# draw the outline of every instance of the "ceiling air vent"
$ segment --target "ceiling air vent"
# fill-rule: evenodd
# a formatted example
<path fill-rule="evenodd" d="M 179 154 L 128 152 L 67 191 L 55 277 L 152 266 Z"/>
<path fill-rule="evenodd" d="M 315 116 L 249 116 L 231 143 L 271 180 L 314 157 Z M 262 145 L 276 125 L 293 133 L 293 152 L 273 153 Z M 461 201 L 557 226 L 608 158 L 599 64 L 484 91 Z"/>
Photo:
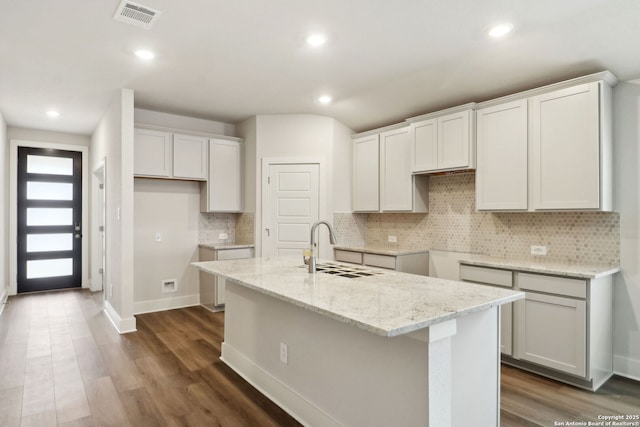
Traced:
<path fill-rule="evenodd" d="M 119 5 L 119 6 L 114 16 L 114 20 L 138 26 L 146 29 L 150 29 L 157 19 L 161 12 L 145 6 L 125 0 Z"/>

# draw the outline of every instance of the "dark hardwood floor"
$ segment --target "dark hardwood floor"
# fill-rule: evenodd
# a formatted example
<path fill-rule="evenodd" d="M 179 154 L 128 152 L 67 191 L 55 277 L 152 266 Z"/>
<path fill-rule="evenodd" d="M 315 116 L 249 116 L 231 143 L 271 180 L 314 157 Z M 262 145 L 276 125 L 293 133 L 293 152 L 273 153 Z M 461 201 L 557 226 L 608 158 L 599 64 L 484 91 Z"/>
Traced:
<path fill-rule="evenodd" d="M 218 359 L 223 333 L 223 314 L 210 312 L 200 306 L 137 316 L 137 333 L 118 335 L 101 310 L 101 295 L 83 291 L 61 291 L 11 297 L 0 319 L 0 426 L 289 426 L 299 426 L 297 422 L 242 379 Z M 640 383 L 615 377 L 596 393 L 591 393 L 508 367 L 502 367 L 502 426 L 553 426 L 555 421 L 597 421 L 597 415 L 640 415 Z"/>

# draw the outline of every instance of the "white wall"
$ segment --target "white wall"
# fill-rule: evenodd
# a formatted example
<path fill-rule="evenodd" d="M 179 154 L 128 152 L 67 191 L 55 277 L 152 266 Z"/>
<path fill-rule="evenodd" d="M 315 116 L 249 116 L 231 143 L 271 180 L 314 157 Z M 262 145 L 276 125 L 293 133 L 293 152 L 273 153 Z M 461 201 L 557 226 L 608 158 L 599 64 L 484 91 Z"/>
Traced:
<path fill-rule="evenodd" d="M 106 163 L 106 214 L 105 223 L 107 248 L 105 269 L 106 297 L 105 309 L 120 332 L 135 331 L 135 319 L 133 315 L 133 291 L 134 287 L 133 276 L 133 137 L 134 133 L 133 122 L 134 115 L 133 102 L 133 91 L 126 89 L 118 90 L 92 136 L 91 170 L 95 169 L 104 159 Z"/>
<path fill-rule="evenodd" d="M 8 153 L 9 148 L 7 132 L 7 127 L 1 112 L 0 115 L 0 305 L 4 302 L 8 294 L 9 278 L 8 273 L 9 233 L 8 222 L 9 200 L 9 192 Z M 3 305 L 0 308 L 1 313 Z"/>
<path fill-rule="evenodd" d="M 622 272 L 616 276 L 614 302 L 615 321 L 614 326 L 614 368 L 617 373 L 640 380 L 640 208 L 640 175 L 639 171 L 640 161 L 640 79 L 633 82 L 620 83 L 614 90 L 614 192 L 615 210 L 620 213 L 620 257 Z"/>
<path fill-rule="evenodd" d="M 15 127 L 10 127 L 7 129 L 8 139 L 13 139 L 61 144 L 65 144 L 86 146 L 90 146 L 91 142 L 91 136 L 87 135 L 58 132 L 36 129 L 19 128 Z"/>
<path fill-rule="evenodd" d="M 136 108 L 134 111 L 135 121 L 136 124 L 144 124 L 158 126 L 168 128 L 207 133 L 229 136 L 236 136 L 236 126 L 233 124 L 178 115 Z"/>
<path fill-rule="evenodd" d="M 190 263 L 198 261 L 198 233 L 200 197 L 200 184 L 196 182 L 136 178 L 134 189 L 134 252 L 135 268 L 134 313 L 139 313 L 163 310 L 199 304 L 199 273 Z M 178 283 L 177 291 L 173 293 L 163 293 L 161 281 L 165 279 L 175 279 Z M 157 242 L 155 238 L 156 233 L 160 233 L 161 241 Z"/>
<path fill-rule="evenodd" d="M 262 159 L 267 158 L 289 159 L 303 158 L 324 159 L 325 168 L 325 182 L 321 182 L 326 195 L 326 205 L 324 211 L 320 212 L 321 219 L 332 220 L 332 213 L 337 210 L 350 210 L 351 169 L 351 131 L 343 125 L 329 117 L 305 114 L 288 114 L 284 115 L 260 115 L 244 122 L 238 126 L 238 134 L 245 138 L 246 150 L 245 192 L 251 200 L 246 200 L 246 206 L 255 205 L 255 234 L 256 256 L 261 255 L 262 234 L 261 213 L 262 173 Z M 331 257 L 326 233 L 322 232 L 324 243 L 321 247 L 321 257 Z"/>

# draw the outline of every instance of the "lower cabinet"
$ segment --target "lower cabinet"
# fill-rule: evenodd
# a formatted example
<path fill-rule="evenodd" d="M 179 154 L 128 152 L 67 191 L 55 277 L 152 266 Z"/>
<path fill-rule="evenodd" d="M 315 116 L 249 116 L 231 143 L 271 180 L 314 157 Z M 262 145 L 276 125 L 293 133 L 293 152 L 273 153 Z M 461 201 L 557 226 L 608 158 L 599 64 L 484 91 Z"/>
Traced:
<path fill-rule="evenodd" d="M 551 275 L 468 265 L 462 261 L 460 267 L 460 280 L 496 286 L 507 286 L 511 277 L 513 290 L 525 291 L 525 299 L 503 306 L 501 322 L 501 346 L 503 362 L 590 390 L 597 390 L 613 373 L 613 277 L 609 276 L 592 279 Z"/>
<path fill-rule="evenodd" d="M 586 301 L 578 300 L 571 298 L 527 292 L 525 299 L 515 303 L 517 307 L 518 341 L 515 357 L 557 370 L 582 377 L 586 376 L 586 352 L 587 348 L 586 335 L 587 331 L 586 312 Z"/>
<path fill-rule="evenodd" d="M 428 252 L 413 253 L 389 255 L 367 252 L 363 250 L 351 249 L 334 249 L 334 257 L 336 261 L 346 262 L 374 267 L 384 268 L 409 273 L 423 275 L 428 275 L 428 264 L 429 266 Z"/>
<path fill-rule="evenodd" d="M 200 304 L 212 311 L 220 311 L 224 309 L 225 299 L 226 280 L 202 271 L 199 272 L 200 294 Z M 254 248 L 227 248 L 221 247 L 217 248 L 200 246 L 199 251 L 199 261 L 206 261 L 229 260 L 250 258 L 254 257 Z"/>

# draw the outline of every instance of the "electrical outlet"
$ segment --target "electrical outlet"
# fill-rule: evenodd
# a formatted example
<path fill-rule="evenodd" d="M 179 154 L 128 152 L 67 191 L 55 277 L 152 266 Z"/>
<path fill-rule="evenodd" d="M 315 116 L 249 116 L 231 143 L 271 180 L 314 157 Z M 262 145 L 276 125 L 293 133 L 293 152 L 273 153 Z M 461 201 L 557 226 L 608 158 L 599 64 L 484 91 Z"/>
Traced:
<path fill-rule="evenodd" d="M 228 239 L 228 233 L 219 233 L 219 237 L 218 235 L 219 240 L 224 240 Z"/>
<path fill-rule="evenodd" d="M 285 364 L 288 364 L 288 345 L 285 343 L 281 342 L 280 345 L 280 361 Z"/>
<path fill-rule="evenodd" d="M 397 236 L 393 235 L 388 235 L 388 242 L 391 243 L 397 243 L 398 239 L 397 241 Z"/>
<path fill-rule="evenodd" d="M 162 237 L 160 232 L 156 232 L 155 235 L 155 240 L 156 242 L 160 242 L 162 241 Z"/>
<path fill-rule="evenodd" d="M 533 255 L 546 255 L 547 253 L 547 247 L 545 246 L 538 246 L 532 245 L 530 248 L 530 253 Z"/>

